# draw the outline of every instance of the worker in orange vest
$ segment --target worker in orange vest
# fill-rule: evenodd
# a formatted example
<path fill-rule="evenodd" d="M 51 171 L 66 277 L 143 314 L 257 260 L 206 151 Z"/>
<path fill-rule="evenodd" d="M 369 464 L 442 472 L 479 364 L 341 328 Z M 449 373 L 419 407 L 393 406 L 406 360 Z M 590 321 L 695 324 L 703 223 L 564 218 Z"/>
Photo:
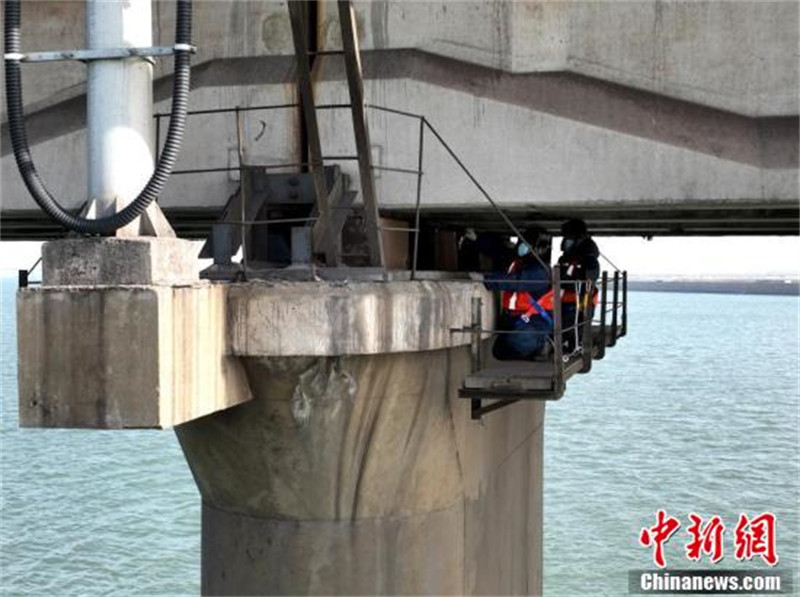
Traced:
<path fill-rule="evenodd" d="M 552 333 L 553 294 L 550 268 L 544 265 L 550 263 L 551 237 L 543 230 L 529 230 L 526 235 L 528 243 L 519 239 L 516 248 L 516 257 L 505 272 L 499 272 L 485 275 L 487 289 L 501 291 L 501 312 L 497 330 L 514 333 L 498 334 L 493 347 L 493 355 L 499 360 L 530 360 L 544 353 L 548 346 L 548 338 Z"/>
<path fill-rule="evenodd" d="M 590 302 L 590 318 L 597 301 L 597 292 L 596 283 L 600 273 L 599 256 L 600 252 L 596 244 L 589 234 L 585 221 L 578 219 L 571 219 L 562 224 L 561 231 L 563 237 L 561 245 L 562 253 L 558 261 L 563 288 L 561 296 L 562 308 L 562 325 L 566 352 L 571 353 L 579 347 L 583 320 L 582 308 L 586 306 L 586 301 Z"/>

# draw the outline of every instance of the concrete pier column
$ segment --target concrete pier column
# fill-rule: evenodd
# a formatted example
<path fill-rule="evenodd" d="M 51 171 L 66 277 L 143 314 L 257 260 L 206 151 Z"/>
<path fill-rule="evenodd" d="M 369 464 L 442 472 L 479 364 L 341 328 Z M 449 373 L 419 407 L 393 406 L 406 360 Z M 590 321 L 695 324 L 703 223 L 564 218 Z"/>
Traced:
<path fill-rule="evenodd" d="M 495 412 L 478 422 L 470 421 L 469 403 L 456 395 L 470 362 L 466 338 L 448 331 L 467 322 L 471 295 L 485 292 L 479 284 L 419 283 L 233 285 L 227 293 L 232 352 L 241 358 L 254 399 L 248 403 L 179 425 L 176 431 L 203 498 L 202 593 L 208 595 L 305 594 L 541 594 L 543 403 L 526 401 Z"/>

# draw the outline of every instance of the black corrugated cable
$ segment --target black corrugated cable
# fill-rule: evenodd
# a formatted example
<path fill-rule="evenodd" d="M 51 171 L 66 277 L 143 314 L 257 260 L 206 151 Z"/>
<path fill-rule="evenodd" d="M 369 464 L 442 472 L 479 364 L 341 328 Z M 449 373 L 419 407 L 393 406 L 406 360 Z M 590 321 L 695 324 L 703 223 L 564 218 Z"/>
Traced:
<path fill-rule="evenodd" d="M 117 213 L 97 219 L 89 219 L 75 216 L 64 209 L 48 191 L 35 168 L 28 144 L 24 120 L 24 108 L 22 95 L 21 70 L 20 19 L 20 0 L 5 0 L 5 56 L 6 92 L 9 130 L 14 154 L 20 173 L 28 190 L 36 202 L 48 215 L 67 229 L 86 234 L 109 234 L 131 222 L 142 214 L 151 202 L 159 196 L 177 160 L 184 132 L 190 89 L 190 72 L 192 12 L 191 0 L 177 0 L 174 54 L 174 67 L 171 117 L 165 142 L 152 176 L 139 195 L 128 205 Z"/>

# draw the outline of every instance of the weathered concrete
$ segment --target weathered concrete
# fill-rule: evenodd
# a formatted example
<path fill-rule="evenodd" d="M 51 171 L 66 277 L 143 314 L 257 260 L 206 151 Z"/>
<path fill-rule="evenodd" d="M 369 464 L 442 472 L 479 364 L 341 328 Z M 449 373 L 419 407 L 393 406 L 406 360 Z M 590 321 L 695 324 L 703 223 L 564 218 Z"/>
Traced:
<path fill-rule="evenodd" d="M 544 405 L 526 402 L 476 423 L 470 420 L 469 403 L 456 396 L 470 365 L 466 335 L 449 332 L 468 323 L 472 296 L 483 297 L 486 321 L 491 321 L 491 298 L 481 284 L 470 282 L 342 283 L 236 283 L 229 290 L 232 351 L 242 359 L 255 400 L 175 428 L 203 498 L 203 593 L 211 595 L 306 594 L 541 594 L 542 436 Z"/>
<path fill-rule="evenodd" d="M 777 224 L 755 222 L 762 233 L 787 233 L 796 229 L 798 141 L 797 75 L 796 62 L 798 4 L 785 2 L 624 2 L 489 2 L 356 2 L 368 102 L 425 114 L 495 198 L 509 208 L 542 210 L 551 213 L 613 218 L 632 210 L 668 219 L 681 209 L 680 227 L 693 218 L 711 221 L 694 226 L 698 233 L 725 230 L 724 223 L 744 210 L 764 209 L 764 219 L 776 218 Z M 198 53 L 193 74 L 192 109 L 295 103 L 288 11 L 282 2 L 198 2 L 195 20 Z M 84 163 L 63 158 L 85 153 L 80 80 L 60 74 L 51 80 L 39 70 L 25 78 L 31 112 L 28 123 L 40 170 L 67 207 L 78 207 L 87 195 L 80 174 Z M 249 165 L 296 163 L 302 155 L 297 109 L 247 113 L 244 117 L 244 156 Z M 179 169 L 236 166 L 236 131 L 234 115 L 219 114 L 191 117 Z M 429 135 L 426 144 L 422 208 L 451 207 L 492 210 Z M 159 202 L 167 210 L 221 207 L 238 185 L 236 171 L 175 177 Z M 375 164 L 415 168 L 418 126 L 395 115 L 370 113 Z M 416 181 L 412 175 L 384 171 L 375 174 L 381 208 L 406 211 L 416 203 Z M 5 141 L 3 145 L 3 217 L 22 223 L 35 208 L 20 183 Z M 352 155 L 352 129 L 345 112 L 328 111 L 320 115 L 324 154 Z M 314 74 L 319 102 L 339 102 L 347 96 L 338 57 L 317 58 Z M 326 49 L 337 48 L 335 7 L 325 6 L 318 35 Z M 160 43 L 170 43 L 173 6 L 159 2 L 155 15 Z M 27 30 L 50 32 L 48 3 L 32 3 Z M 162 80 L 155 90 L 160 112 L 168 110 L 169 80 Z M 631 227 L 630 234 L 673 230 L 651 222 Z M 168 74 L 170 61 L 159 61 L 158 74 Z M 354 174 L 353 163 L 342 162 L 345 173 Z M 67 47 L 71 32 L 60 32 Z"/>
<path fill-rule="evenodd" d="M 123 238 L 77 238 L 46 242 L 42 248 L 43 284 L 49 286 L 143 285 L 160 285 L 191 284 L 198 281 L 197 250 L 195 243 L 181 239 L 144 237 L 122 239 Z"/>
<path fill-rule="evenodd" d="M 433 350 L 470 343 L 468 334 L 451 332 L 451 328 L 462 328 L 471 325 L 471 300 L 473 296 L 483 297 L 483 321 L 493 321 L 493 302 L 490 293 L 474 282 L 427 282 L 307 282 L 303 283 L 259 282 L 231 285 L 228 294 L 231 353 L 238 356 L 331 356 L 392 353 Z"/>
<path fill-rule="evenodd" d="M 429 79 L 447 71 L 444 64 L 435 67 L 398 72 L 398 77 L 367 81 L 365 88 L 369 102 L 424 112 L 478 179 L 505 208 L 593 212 L 591 218 L 631 210 L 651 210 L 663 219 L 679 211 L 711 220 L 740 209 L 797 208 L 797 120 L 764 125 L 750 119 L 679 105 L 669 106 L 655 97 L 623 97 L 625 93 L 595 87 L 592 92 L 559 80 L 532 84 L 526 93 L 502 77 L 491 83 L 489 74 L 475 79 L 472 90 L 444 86 Z M 429 133 L 426 137 L 422 207 L 492 211 L 488 203 Z M 245 156 L 249 164 L 293 163 L 299 150 L 294 111 L 248 112 L 243 118 Z M 234 167 L 236 136 L 232 115 L 191 117 L 186 146 L 179 168 Z M 376 164 L 413 168 L 417 163 L 418 124 L 393 115 L 371 112 L 370 124 Z M 239 185 L 234 172 L 174 176 L 160 203 L 166 208 L 221 207 Z M 52 185 L 78 205 L 84 186 L 61 156 L 82 151 L 83 132 L 74 132 L 41 144 L 37 163 Z M 289 102 L 284 85 L 228 86 L 194 90 L 192 100 L 195 109 L 214 108 L 232 103 L 269 104 Z M 383 209 L 413 209 L 416 202 L 416 178 L 407 174 L 380 172 L 375 181 Z M 324 152 L 328 155 L 352 154 L 346 113 L 327 112 L 319 116 Z M 32 205 L 8 156 L 2 158 L 5 211 Z M 319 102 L 341 102 L 347 95 L 341 79 L 317 83 Z M 357 189 L 357 176 L 353 164 L 340 164 Z"/>
<path fill-rule="evenodd" d="M 474 64 L 515 73 L 546 72 L 572 72 L 752 116 L 797 114 L 797 71 L 794 53 L 798 44 L 798 5 L 793 2 L 641 2 L 453 1 L 403 2 L 379 0 L 354 2 L 358 21 L 359 43 L 363 50 L 389 50 L 413 48 Z M 194 8 L 194 34 L 198 49 L 196 65 L 220 59 L 290 55 L 294 52 L 285 1 L 238 0 L 197 2 Z M 40 1 L 23 5 L 23 51 L 72 49 L 83 46 L 84 4 L 79 1 Z M 78 64 L 36 66 L 39 75 L 26 90 L 27 100 L 35 111 L 82 92 L 84 69 Z M 173 44 L 174 3 L 162 0 L 154 5 L 154 43 L 162 45 Z M 327 4 L 317 34 L 328 49 L 340 48 L 337 7 Z M 156 64 L 157 77 L 171 72 L 171 60 L 159 60 Z"/>
<path fill-rule="evenodd" d="M 470 420 L 468 401 L 457 399 L 457 390 L 469 366 L 469 349 L 459 347 L 422 352 L 331 358 L 247 358 L 244 364 L 256 399 L 246 404 L 175 428 L 203 498 L 202 593 L 209 595 L 319 594 L 541 594 L 543 404 L 528 402 L 494 413 L 479 424 Z"/>
<path fill-rule="evenodd" d="M 483 297 L 486 322 L 492 319 L 492 298 L 479 282 L 310 282 L 219 285 L 52 287 L 22 290 L 18 296 L 21 425 L 45 427 L 175 427 L 203 499 L 203 594 L 541 594 L 543 403 L 523 402 L 476 423 L 470 419 L 469 402 L 456 396 L 471 363 L 466 335 L 450 331 L 468 324 L 472 296 Z"/>
<path fill-rule="evenodd" d="M 206 283 L 196 283 L 181 287 L 159 286 L 61 286 L 21 289 L 17 298 L 20 425 L 38 427 L 91 427 L 96 428 L 169 427 L 242 402 L 251 396 L 239 362 L 228 354 L 226 336 L 225 288 Z"/>

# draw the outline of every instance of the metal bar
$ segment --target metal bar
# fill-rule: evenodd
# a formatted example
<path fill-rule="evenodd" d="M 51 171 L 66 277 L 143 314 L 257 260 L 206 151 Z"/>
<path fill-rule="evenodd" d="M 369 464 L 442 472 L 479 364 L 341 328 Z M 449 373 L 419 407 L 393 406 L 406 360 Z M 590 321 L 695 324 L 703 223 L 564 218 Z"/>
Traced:
<path fill-rule="evenodd" d="M 232 166 L 230 167 L 220 167 L 204 168 L 190 169 L 176 170 L 171 173 L 174 175 L 196 174 L 205 173 L 240 171 L 240 166 Z M 292 168 L 298 168 L 304 166 L 304 163 L 293 163 L 289 164 L 254 165 L 250 165 L 249 168 L 257 168 L 265 170 Z"/>
<path fill-rule="evenodd" d="M 170 174 L 175 175 L 200 174 L 205 173 L 226 172 L 237 171 L 241 171 L 241 166 L 233 166 L 231 167 L 223 167 L 201 168 L 191 169 L 175 170 Z"/>
<path fill-rule="evenodd" d="M 381 226 L 380 225 L 379 230 L 383 231 L 396 232 L 408 232 L 415 231 L 415 229 L 404 227 L 395 227 L 385 226 Z"/>
<path fill-rule="evenodd" d="M 99 60 L 124 59 L 138 57 L 152 57 L 169 56 L 175 53 L 174 46 L 147 46 L 143 47 L 113 47 L 58 51 L 34 52 L 25 53 L 19 61 L 23 63 L 38 63 L 60 61 L 78 61 L 85 62 Z"/>
<path fill-rule="evenodd" d="M 618 310 L 619 288 L 619 271 L 615 269 L 613 279 L 613 303 L 611 327 L 612 332 L 611 335 L 611 339 L 608 345 L 610 347 L 615 346 L 618 336 Z"/>
<path fill-rule="evenodd" d="M 552 287 L 554 291 L 553 326 L 553 353 L 555 377 L 554 382 L 554 391 L 556 398 L 560 397 L 565 392 L 565 379 L 563 353 L 561 299 L 560 268 L 556 267 L 552 269 Z"/>
<path fill-rule="evenodd" d="M 606 261 L 610 264 L 613 269 L 617 270 L 619 269 L 606 255 L 601 252 L 600 251 L 600 256 Z"/>
<path fill-rule="evenodd" d="M 528 245 L 532 253 L 537 260 L 546 270 L 550 268 L 533 249 L 533 248 L 522 233 L 491 197 L 485 189 L 468 169 L 454 151 L 430 123 L 427 119 L 423 119 L 426 125 L 458 165 L 488 201 L 505 222 L 514 232 L 519 237 L 520 241 Z"/>
<path fill-rule="evenodd" d="M 493 286 L 506 286 L 511 288 L 528 287 L 526 288 L 541 286 L 549 286 L 552 282 L 548 280 L 491 280 L 483 280 L 489 283 Z M 566 285 L 568 285 L 570 281 L 562 281 L 562 288 Z"/>
<path fill-rule="evenodd" d="M 245 225 L 272 224 L 302 223 L 307 222 L 316 221 L 318 217 L 308 217 L 304 218 L 291 218 L 248 220 L 244 222 Z M 224 225 L 231 226 L 235 225 L 239 226 L 243 223 L 240 221 L 221 221 L 219 222 L 215 222 L 215 225 Z"/>
<path fill-rule="evenodd" d="M 343 259 L 342 250 L 342 232 L 353 203 L 356 197 L 357 193 L 353 191 L 344 191 L 344 180 L 345 176 L 340 172 L 335 178 L 329 192 L 327 201 L 329 212 L 329 218 L 327 225 L 337 245 L 338 256 Z M 320 229 L 316 226 L 314 232 L 319 235 Z M 318 238 L 314 242 L 320 242 Z"/>
<path fill-rule="evenodd" d="M 478 413 L 477 419 L 479 419 L 484 415 L 519 401 L 521 400 L 518 398 L 511 399 L 503 399 L 494 401 L 490 404 L 486 406 L 478 408 Z"/>
<path fill-rule="evenodd" d="M 375 110 L 417 119 L 422 119 L 425 117 L 423 115 L 410 112 L 382 106 L 371 104 L 366 104 L 367 108 Z"/>
<path fill-rule="evenodd" d="M 325 110 L 346 109 L 350 109 L 352 105 L 348 104 L 321 104 L 316 106 L 317 110 Z"/>
<path fill-rule="evenodd" d="M 402 168 L 392 167 L 380 165 L 374 165 L 371 167 L 375 170 L 393 172 L 405 173 L 418 175 L 421 173 L 415 169 Z"/>
<path fill-rule="evenodd" d="M 336 55 L 342 55 L 345 53 L 340 50 L 319 50 L 317 51 L 310 51 L 306 54 L 311 55 L 319 56 Z"/>
<path fill-rule="evenodd" d="M 248 106 L 243 106 L 238 108 L 239 112 L 261 111 L 296 108 L 300 105 L 296 103 L 285 104 L 264 105 Z M 232 113 L 237 111 L 236 107 L 232 108 L 217 108 L 193 110 L 187 111 L 187 116 Z M 170 117 L 171 113 L 155 113 L 154 118 L 165 118 Z"/>
<path fill-rule="evenodd" d="M 601 306 L 600 321 L 600 342 L 598 350 L 598 359 L 604 358 L 606 349 L 607 336 L 606 325 L 607 303 L 608 272 L 604 270 L 602 273 Z"/>
<path fill-rule="evenodd" d="M 295 51 L 297 72 L 297 83 L 302 113 L 306 127 L 309 156 L 309 169 L 312 175 L 319 218 L 315 225 L 314 237 L 321 237 L 323 241 L 323 249 L 328 267 L 338 266 L 340 261 L 338 247 L 332 234 L 328 219 L 328 189 L 324 171 L 323 159 L 308 56 L 308 43 L 306 36 L 305 2 L 289 1 L 288 5 Z M 319 249 L 313 246 L 311 251 Z"/>
<path fill-rule="evenodd" d="M 470 349 L 471 347 L 471 372 L 476 374 L 481 368 L 481 336 L 480 332 L 482 325 L 482 299 L 478 296 L 473 296 L 471 300 L 472 331 Z M 471 418 L 474 420 L 480 420 L 481 398 L 473 398 L 471 401 Z"/>
<path fill-rule="evenodd" d="M 504 330 L 486 329 L 482 328 L 478 330 L 475 330 L 471 327 L 467 328 L 450 328 L 450 333 L 472 333 L 473 331 L 477 331 L 484 335 L 492 336 L 497 335 L 510 335 L 514 334 L 537 335 L 547 335 L 549 338 L 550 332 L 548 331 L 524 330 L 523 331 L 517 330 Z M 562 328 L 562 332 L 567 331 Z"/>
<path fill-rule="evenodd" d="M 572 331 L 581 330 L 585 327 L 586 323 L 587 322 L 581 322 L 574 325 L 572 325 L 568 327 L 563 327 L 563 320 L 562 322 L 562 333 L 564 333 Z M 533 332 L 526 332 L 529 333 L 535 333 Z"/>
<path fill-rule="evenodd" d="M 331 156 L 322 156 L 322 159 L 328 161 L 356 161 L 360 159 L 359 156 L 337 155 Z"/>
<path fill-rule="evenodd" d="M 241 227 L 240 232 L 241 237 L 242 263 L 245 281 L 247 278 L 247 259 L 248 245 L 246 236 L 248 231 L 246 224 L 247 183 L 244 173 L 244 152 L 242 140 L 243 140 L 243 121 L 241 113 L 237 108 L 236 115 L 237 139 L 237 150 L 239 170 L 241 199 L 240 220 Z"/>
<path fill-rule="evenodd" d="M 623 271 L 622 274 L 622 321 L 621 326 L 620 337 L 626 336 L 627 332 L 627 271 Z"/>
<path fill-rule="evenodd" d="M 30 275 L 42 261 L 42 257 L 40 255 L 38 258 L 30 268 L 26 269 L 18 269 L 18 288 L 24 288 L 28 287 L 32 283 L 36 283 L 29 280 Z"/>
<path fill-rule="evenodd" d="M 586 286 L 586 299 L 582 309 L 583 320 L 581 324 L 583 327 L 581 340 L 583 349 L 582 354 L 583 365 L 580 372 L 587 373 L 591 371 L 592 365 L 593 342 L 592 319 L 592 307 L 593 285 L 590 280 Z"/>
<path fill-rule="evenodd" d="M 42 263 L 42 258 L 43 257 L 39 256 L 32 266 L 27 269 L 28 273 L 32 273 L 36 268 L 38 266 Z"/>
<path fill-rule="evenodd" d="M 355 14 L 351 2 L 347 0 L 338 0 L 337 4 L 342 35 L 342 39 L 354 129 L 356 145 L 358 156 L 361 190 L 364 207 L 367 240 L 370 251 L 370 263 L 374 266 L 384 267 L 384 254 L 381 235 L 379 229 L 379 211 L 372 169 L 371 147 L 368 124 L 366 116 L 362 72 Z"/>
<path fill-rule="evenodd" d="M 425 127 L 424 116 L 419 119 L 418 165 L 417 172 L 417 187 L 416 191 L 414 239 L 412 269 L 411 280 L 416 279 L 420 230 L 420 212 L 422 189 L 423 163 L 424 137 Z"/>

